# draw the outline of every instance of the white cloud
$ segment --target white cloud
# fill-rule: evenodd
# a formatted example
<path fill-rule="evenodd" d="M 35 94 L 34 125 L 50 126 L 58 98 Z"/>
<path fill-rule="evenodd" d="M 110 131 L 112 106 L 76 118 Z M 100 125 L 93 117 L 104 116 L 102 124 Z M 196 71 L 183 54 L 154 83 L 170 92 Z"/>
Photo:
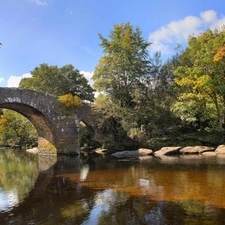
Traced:
<path fill-rule="evenodd" d="M 209 11 L 202 12 L 201 11 L 200 16 L 204 22 L 209 23 L 215 23 L 215 22 L 217 19 L 217 13 L 213 10 L 207 10 Z"/>
<path fill-rule="evenodd" d="M 94 84 L 93 83 L 93 80 L 91 79 L 93 75 L 93 72 L 89 72 L 81 71 L 79 72 L 84 75 L 87 80 L 88 80 L 90 85 Z"/>
<path fill-rule="evenodd" d="M 7 83 L 7 87 L 18 87 L 20 82 L 22 78 L 29 78 L 33 76 L 29 73 L 25 73 L 27 74 L 23 74 L 22 76 L 17 76 L 11 75 L 8 80 Z"/>
<path fill-rule="evenodd" d="M 21 76 L 17 76 L 11 75 L 8 80 L 7 83 L 7 87 L 18 87 L 20 82 L 22 78 L 29 78 L 33 76 L 29 73 L 26 73 Z M 93 84 L 93 80 L 90 78 L 93 76 L 93 72 L 90 72 L 80 71 L 81 75 L 82 73 L 88 81 L 91 86 Z M 0 84 L 2 80 L 3 82 L 4 80 L 3 78 L 0 78 Z"/>
<path fill-rule="evenodd" d="M 0 82 L 1 84 L 4 80 L 5 79 L 0 77 Z"/>
<path fill-rule="evenodd" d="M 29 1 L 33 2 L 38 5 L 43 5 L 41 6 L 46 5 L 48 4 L 44 1 L 40 0 L 31 0 Z"/>
<path fill-rule="evenodd" d="M 225 22 L 225 18 L 223 15 L 220 19 L 217 17 L 217 13 L 213 10 L 209 10 L 207 11 L 201 12 L 199 17 L 195 16 L 188 16 L 180 20 L 174 21 L 173 21 L 165 26 L 162 27 L 158 30 L 149 34 L 149 41 L 153 43 L 150 47 L 151 52 L 161 51 L 162 54 L 170 54 L 172 53 L 174 48 L 178 44 L 182 44 L 187 42 L 189 36 L 192 35 L 197 35 L 201 32 L 203 32 L 208 28 L 209 28 L 213 29 L 217 27 L 221 27 Z"/>
<path fill-rule="evenodd" d="M 222 18 L 216 21 L 215 20 L 214 29 L 215 27 L 220 28 L 225 25 L 225 17 L 222 17 Z"/>

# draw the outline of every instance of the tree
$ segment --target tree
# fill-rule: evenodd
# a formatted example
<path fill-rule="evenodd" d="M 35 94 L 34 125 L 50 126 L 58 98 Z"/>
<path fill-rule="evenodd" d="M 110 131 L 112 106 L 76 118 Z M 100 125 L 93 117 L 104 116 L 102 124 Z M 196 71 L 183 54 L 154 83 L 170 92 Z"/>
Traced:
<path fill-rule="evenodd" d="M 99 122 L 99 128 L 104 132 L 105 136 L 103 140 L 105 148 L 108 144 L 116 143 L 118 150 L 118 145 L 132 143 L 133 147 L 137 147 L 136 143 L 141 143 L 142 146 L 146 146 L 146 141 L 155 133 L 155 137 L 166 131 L 165 122 L 171 123 L 170 107 L 172 103 L 172 94 L 173 76 L 172 71 L 169 67 L 169 63 L 162 65 L 160 52 L 156 52 L 154 56 L 150 57 L 148 50 L 150 43 L 144 40 L 140 28 L 135 28 L 128 23 L 115 26 L 110 33 L 108 40 L 101 35 L 99 35 L 104 54 L 101 58 L 94 72 L 93 78 L 94 82 L 94 88 L 101 93 L 95 101 L 95 108 L 101 115 Z"/>
<path fill-rule="evenodd" d="M 143 85 L 142 80 L 146 78 L 149 74 L 151 66 L 150 58 L 147 49 L 150 43 L 144 40 L 141 36 L 142 33 L 139 27 L 135 28 L 128 23 L 124 24 L 119 25 L 114 25 L 114 30 L 110 31 L 109 41 L 100 34 L 98 35 L 101 40 L 101 44 L 100 45 L 103 49 L 104 56 L 100 60 L 94 72 L 92 79 L 95 81 L 93 86 L 97 91 L 102 92 L 108 96 L 111 100 L 119 104 L 124 107 L 131 106 L 133 97 L 132 96 L 137 88 L 141 88 Z"/>
<path fill-rule="evenodd" d="M 94 97 L 94 91 L 88 83 L 87 79 L 76 69 L 71 65 L 66 65 L 59 69 L 57 66 L 49 66 L 46 64 L 41 64 L 40 67 L 36 67 L 31 73 L 33 78 L 26 78 L 22 79 L 19 86 L 25 88 L 42 92 L 59 96 L 71 93 L 74 97 L 76 95 L 83 100 L 93 101 Z"/>
<path fill-rule="evenodd" d="M 174 71 L 175 76 L 175 81 L 180 88 L 179 102 L 176 103 L 175 110 L 181 112 L 178 108 L 182 108 L 183 112 L 181 114 L 191 121 L 195 121 L 199 120 L 202 122 L 210 120 L 212 124 L 216 117 L 216 119 L 219 129 L 222 131 L 224 123 L 225 107 L 225 81 L 224 77 L 225 73 L 225 60 L 223 56 L 225 37 L 225 29 L 223 26 L 220 30 L 216 29 L 213 31 L 209 29 L 204 33 L 198 36 L 189 37 L 188 46 L 181 54 L 179 58 L 180 64 Z"/>
<path fill-rule="evenodd" d="M 13 111 L 4 109 L 2 114 L 0 116 L 0 144 L 3 145 L 18 145 L 22 146 L 29 145 L 34 145 L 36 142 L 37 138 L 37 134 L 36 130 L 32 124 L 26 118 L 19 114 Z"/>
<path fill-rule="evenodd" d="M 135 96 L 138 90 L 142 90 L 145 86 L 145 82 L 149 79 L 149 74 L 152 67 L 151 64 L 151 60 L 147 48 L 149 47 L 150 43 L 144 40 L 141 36 L 142 33 L 139 27 L 134 28 L 130 23 L 122 24 L 118 25 L 114 25 L 114 29 L 110 32 L 109 39 L 104 38 L 100 33 L 99 36 L 101 43 L 100 45 L 103 49 L 103 53 L 104 53 L 95 69 L 93 77 L 94 83 L 93 87 L 98 91 L 102 93 L 96 100 L 95 109 L 100 113 L 102 118 L 99 122 L 99 128 L 106 134 L 103 141 L 105 147 L 115 145 L 117 149 L 122 147 L 120 143 L 127 144 L 133 136 L 130 131 L 138 126 L 137 130 L 141 127 L 137 119 L 135 108 L 137 104 Z"/>

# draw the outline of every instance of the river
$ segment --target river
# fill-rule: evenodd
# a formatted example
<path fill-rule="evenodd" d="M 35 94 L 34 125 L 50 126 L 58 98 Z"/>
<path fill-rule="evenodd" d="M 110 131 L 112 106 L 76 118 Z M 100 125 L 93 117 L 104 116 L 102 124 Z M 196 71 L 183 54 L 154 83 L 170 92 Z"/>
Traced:
<path fill-rule="evenodd" d="M 156 158 L 158 157 L 148 157 L 128 159 L 118 159 L 108 155 L 90 154 L 86 153 L 76 157 L 54 157 L 40 156 L 16 150 L 0 150 L 0 224 L 9 225 L 48 225 L 53 224 L 58 225 L 131 225 L 148 224 L 159 225 L 164 224 L 179 225 L 214 224 L 225 224 L 225 156 L 206 156 L 196 155 Z"/>

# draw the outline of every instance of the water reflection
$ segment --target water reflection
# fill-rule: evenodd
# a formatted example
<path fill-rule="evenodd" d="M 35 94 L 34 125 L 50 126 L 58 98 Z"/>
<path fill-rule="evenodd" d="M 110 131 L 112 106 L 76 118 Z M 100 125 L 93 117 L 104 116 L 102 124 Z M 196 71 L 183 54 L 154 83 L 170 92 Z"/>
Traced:
<path fill-rule="evenodd" d="M 39 171 L 41 172 L 49 170 L 50 168 L 54 166 L 57 161 L 57 156 L 53 155 L 39 155 L 38 157 L 38 161 Z"/>
<path fill-rule="evenodd" d="M 0 159 L 0 201 L 0 213 L 2 212 L 11 210 L 15 206 L 24 199 L 32 187 L 33 187 L 38 175 L 39 171 L 38 172 L 37 156 L 31 155 L 25 155 L 22 151 L 5 150 L 1 150 Z"/>
<path fill-rule="evenodd" d="M 224 157 L 189 156 L 156 158 L 150 157 L 143 159 L 118 160 L 112 157 L 86 154 L 78 157 L 58 157 L 57 160 L 52 158 L 41 158 L 24 154 L 12 152 L 0 154 L 0 161 L 5 167 L 0 169 L 1 176 L 0 203 L 1 210 L 0 215 L 0 224 L 36 224 L 40 225 L 57 224 L 107 225 L 142 224 L 221 224 L 225 224 L 225 182 L 224 167 L 225 161 Z M 9 175 L 10 179 L 6 179 L 9 171 L 14 173 Z M 16 173 L 18 177 L 12 182 L 11 177 L 16 177 Z M 22 168 L 19 173 L 14 172 Z M 5 177 L 4 184 L 1 180 Z"/>
<path fill-rule="evenodd" d="M 87 165 L 82 165 L 82 166 L 80 170 L 80 181 L 85 181 L 85 180 L 87 177 L 89 170 L 89 165 L 85 164 Z"/>
<path fill-rule="evenodd" d="M 19 203 L 18 195 L 17 190 L 14 189 L 14 190 L 5 191 L 3 188 L 0 188 L 0 212 L 3 211 L 1 212 L 7 211 L 11 208 Z"/>

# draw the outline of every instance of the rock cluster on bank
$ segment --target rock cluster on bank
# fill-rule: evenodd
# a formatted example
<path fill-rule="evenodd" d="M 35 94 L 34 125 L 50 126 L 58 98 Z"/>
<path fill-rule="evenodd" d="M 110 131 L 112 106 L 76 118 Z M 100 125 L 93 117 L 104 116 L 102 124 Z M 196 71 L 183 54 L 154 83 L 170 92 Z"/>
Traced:
<path fill-rule="evenodd" d="M 154 152 L 151 150 L 142 148 L 135 151 L 122 151 L 114 153 L 111 155 L 119 158 L 126 157 L 135 157 L 152 155 L 160 157 L 165 155 L 166 156 L 184 154 L 201 154 L 211 156 L 219 154 L 225 154 L 225 145 L 221 145 L 216 148 L 211 147 L 207 146 L 192 146 L 182 147 L 178 146 L 170 147 L 164 147 Z"/>

